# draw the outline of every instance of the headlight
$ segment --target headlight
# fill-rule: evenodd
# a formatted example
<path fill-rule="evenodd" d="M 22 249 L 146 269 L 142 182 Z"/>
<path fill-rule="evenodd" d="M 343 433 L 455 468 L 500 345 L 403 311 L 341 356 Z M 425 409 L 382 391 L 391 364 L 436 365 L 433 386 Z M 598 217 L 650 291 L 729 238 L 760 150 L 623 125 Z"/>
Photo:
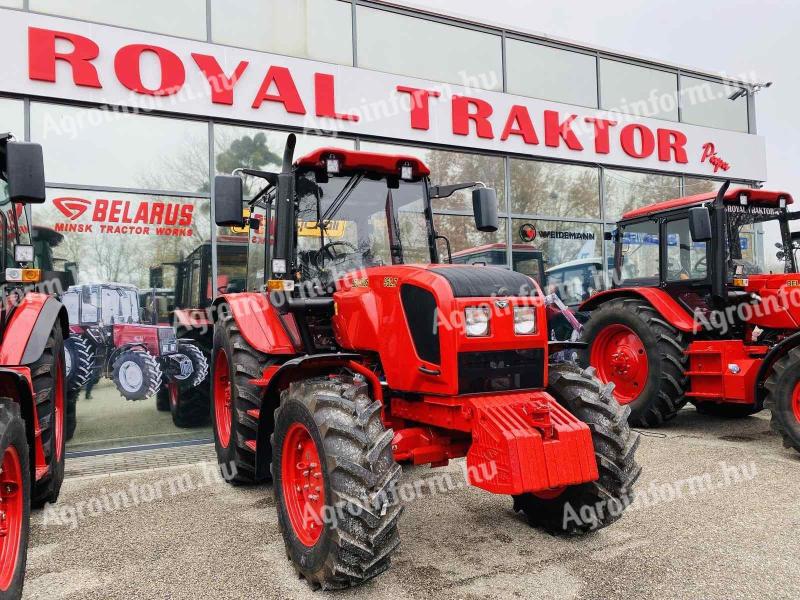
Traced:
<path fill-rule="evenodd" d="M 489 331 L 490 311 L 488 307 L 470 307 L 465 309 L 465 321 L 466 333 L 468 337 L 484 337 L 489 335 Z"/>
<path fill-rule="evenodd" d="M 535 334 L 537 330 L 536 311 L 535 307 L 527 306 L 514 306 L 514 330 L 517 335 L 528 335 Z"/>

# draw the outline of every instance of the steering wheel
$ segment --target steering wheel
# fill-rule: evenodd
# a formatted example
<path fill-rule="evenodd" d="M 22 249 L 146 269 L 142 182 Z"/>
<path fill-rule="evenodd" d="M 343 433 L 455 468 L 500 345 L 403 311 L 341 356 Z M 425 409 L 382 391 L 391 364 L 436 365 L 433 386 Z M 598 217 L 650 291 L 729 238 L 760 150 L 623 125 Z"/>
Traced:
<path fill-rule="evenodd" d="M 336 266 L 344 264 L 354 253 L 358 253 L 358 248 L 354 245 L 348 242 L 342 241 L 328 242 L 312 256 L 311 262 L 317 270 L 322 271 L 326 268 L 325 262 L 328 261 L 328 269 L 332 265 Z M 336 252 L 334 248 L 342 247 L 347 250 L 343 252 Z"/>

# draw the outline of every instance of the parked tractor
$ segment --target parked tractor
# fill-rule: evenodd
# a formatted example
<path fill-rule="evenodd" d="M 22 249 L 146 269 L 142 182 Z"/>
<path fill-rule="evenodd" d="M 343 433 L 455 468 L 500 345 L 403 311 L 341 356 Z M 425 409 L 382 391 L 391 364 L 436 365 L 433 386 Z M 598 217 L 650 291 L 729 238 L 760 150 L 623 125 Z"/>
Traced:
<path fill-rule="evenodd" d="M 135 286 L 116 283 L 104 283 L 72 286 L 61 298 L 68 310 L 71 334 L 67 342 L 67 374 L 68 386 L 71 390 L 78 389 L 92 378 L 108 377 L 114 382 L 121 395 L 129 400 L 141 400 L 152 397 L 164 386 L 175 396 L 179 394 L 178 386 L 183 384 L 189 387 L 197 386 L 208 377 L 208 363 L 201 350 L 191 342 L 178 340 L 173 327 L 143 324 L 140 319 L 139 292 Z"/>
<path fill-rule="evenodd" d="M 432 214 L 434 203 L 460 190 L 471 189 L 477 229 L 494 232 L 498 226 L 496 194 L 477 183 L 433 187 L 428 167 L 416 158 L 325 148 L 293 161 L 295 137 L 290 135 L 279 174 L 246 169 L 215 179 L 215 218 L 218 225 L 274 230 L 274 236 L 250 235 L 248 283 L 261 281 L 266 292 L 224 293 L 216 301 L 212 370 L 214 438 L 222 474 L 232 485 L 272 480 L 279 522 L 288 555 L 298 573 L 314 587 L 333 589 L 354 586 L 386 570 L 399 543 L 398 522 L 402 512 L 396 488 L 403 464 L 441 466 L 465 456 L 468 482 L 489 492 L 513 497 L 513 507 L 530 522 L 557 533 L 578 534 L 609 525 L 620 517 L 640 469 L 633 457 L 639 440 L 627 423 L 628 411 L 614 400 L 610 389 L 577 364 L 547 360 L 570 344 L 548 344 L 544 297 L 534 279 L 509 270 L 485 266 L 441 264 Z M 242 174 L 262 179 L 266 185 L 244 208 Z M 593 521 L 564 518 L 567 506 L 579 512 L 595 514 Z"/>
<path fill-rule="evenodd" d="M 592 296 L 580 309 L 591 312 L 582 337 L 588 346 L 586 358 L 603 382 L 615 383 L 613 394 L 619 403 L 630 407 L 632 425 L 654 428 L 673 418 L 688 400 L 700 413 L 728 417 L 746 417 L 769 407 L 774 430 L 782 436 L 786 446 L 800 451 L 800 281 L 795 253 L 800 235 L 790 232 L 789 223 L 800 216 L 786 209 L 794 201 L 789 193 L 741 188 L 731 189 L 728 182 L 717 192 L 671 200 L 631 211 L 618 224 L 615 234 L 615 279 L 612 289 Z M 753 250 L 757 229 L 771 224 L 780 230 L 779 273 L 771 272 Z"/>
<path fill-rule="evenodd" d="M 57 500 L 64 476 L 65 438 L 64 433 L 65 393 L 63 340 L 68 333 L 67 315 L 62 305 L 51 295 L 31 291 L 41 284 L 42 271 L 33 267 L 35 257 L 25 204 L 44 203 L 46 199 L 42 148 L 37 145 L 12 141 L 11 135 L 0 135 L 0 232 L 3 250 L 0 289 L 0 421 L 0 598 L 17 600 L 21 597 L 25 574 L 29 536 L 30 510 Z"/>
<path fill-rule="evenodd" d="M 452 253 L 451 259 L 453 264 L 465 264 L 503 267 L 507 265 L 507 247 L 505 243 L 495 243 L 474 248 L 470 248 Z M 512 270 L 532 277 L 540 286 L 544 285 L 545 278 L 544 257 L 542 251 L 525 244 L 512 244 Z"/>

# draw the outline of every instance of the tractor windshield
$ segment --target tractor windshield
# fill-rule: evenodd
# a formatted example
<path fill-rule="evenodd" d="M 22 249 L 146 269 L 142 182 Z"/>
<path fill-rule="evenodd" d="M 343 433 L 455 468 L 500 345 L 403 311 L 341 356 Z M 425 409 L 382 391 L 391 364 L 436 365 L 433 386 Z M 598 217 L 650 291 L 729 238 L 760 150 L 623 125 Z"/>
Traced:
<path fill-rule="evenodd" d="M 330 177 L 326 183 L 318 183 L 312 172 L 298 174 L 297 187 L 298 206 L 297 215 L 297 242 L 298 264 L 304 279 L 320 278 L 327 281 L 332 274 L 341 274 L 366 267 L 406 263 L 429 263 L 433 261 L 430 239 L 430 225 L 426 218 L 426 194 L 423 182 L 394 181 L 391 187 L 386 177 L 371 177 L 361 174 L 339 177 Z"/>
<path fill-rule="evenodd" d="M 778 249 L 777 258 L 785 272 L 797 272 L 789 233 L 786 209 L 771 206 L 727 204 L 725 208 L 727 217 L 726 228 L 726 253 L 727 275 L 729 282 L 738 277 L 756 274 L 765 274 L 775 270 L 775 261 L 768 261 L 768 251 L 758 251 L 759 237 L 775 238 Z"/>

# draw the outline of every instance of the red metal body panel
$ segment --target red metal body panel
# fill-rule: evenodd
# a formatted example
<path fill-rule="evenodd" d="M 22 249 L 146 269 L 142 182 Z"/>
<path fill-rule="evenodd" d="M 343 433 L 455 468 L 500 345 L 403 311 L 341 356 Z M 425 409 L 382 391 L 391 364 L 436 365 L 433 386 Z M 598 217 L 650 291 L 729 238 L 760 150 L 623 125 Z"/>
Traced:
<path fill-rule="evenodd" d="M 599 477 L 590 430 L 544 391 L 522 391 L 506 393 L 452 397 L 426 396 L 419 400 L 392 398 L 389 404 L 392 425 L 407 424 L 396 431 L 392 446 L 397 460 L 420 464 L 431 463 L 435 466 L 446 463 L 450 459 L 466 455 L 470 483 L 490 492 L 500 494 L 516 494 L 541 491 L 595 480 Z"/>
<path fill-rule="evenodd" d="M 416 157 L 405 155 L 390 155 L 350 150 L 332 147 L 318 149 L 300 158 L 295 161 L 295 167 L 325 168 L 325 159 L 332 154 L 338 157 L 340 161 L 340 171 L 364 170 L 375 173 L 398 175 L 402 164 L 407 163 L 412 166 L 414 177 L 421 177 L 431 175 L 428 167 Z"/>
<path fill-rule="evenodd" d="M 144 345 L 149 353 L 155 356 L 160 356 L 160 348 L 158 338 L 158 329 L 161 327 L 154 325 L 130 324 L 115 324 L 113 327 L 113 336 L 114 346 L 118 348 L 127 344 L 140 344 Z"/>
<path fill-rule="evenodd" d="M 618 297 L 641 297 L 647 301 L 673 326 L 684 332 L 693 332 L 695 328 L 695 323 L 691 315 L 671 296 L 659 288 L 653 287 L 639 287 L 635 288 L 617 288 L 597 293 L 580 305 L 579 311 L 589 311 L 594 309 L 605 301 Z"/>
<path fill-rule="evenodd" d="M 497 306 L 497 298 L 456 298 L 448 281 L 425 266 L 403 265 L 371 268 L 360 273 L 346 276 L 340 283 L 338 292 L 333 295 L 337 306 L 332 325 L 338 342 L 344 349 L 360 352 L 377 352 L 381 358 L 387 384 L 393 390 L 452 396 L 458 393 L 457 360 L 460 352 L 542 348 L 547 353 L 547 328 L 541 325 L 535 335 L 520 336 L 514 333 L 513 305 L 536 305 L 540 324 L 546 323 L 546 313 L 541 293 L 532 298 L 516 297 L 502 298 L 509 303 L 504 309 Z M 400 292 L 402 284 L 412 284 L 432 292 L 438 304 L 441 365 L 422 360 L 417 354 L 402 306 Z M 491 311 L 490 335 L 485 337 L 467 337 L 463 328 L 464 308 L 487 305 Z M 434 373 L 423 373 L 421 367 Z M 447 268 L 437 264 L 435 268 Z"/>
<path fill-rule="evenodd" d="M 687 352 L 690 358 L 689 370 L 690 388 L 686 395 L 697 401 L 754 404 L 756 400 L 755 394 L 757 376 L 764 357 L 769 350 L 769 346 L 746 345 L 740 340 L 713 340 L 709 341 L 695 341 L 691 343 Z"/>
<path fill-rule="evenodd" d="M 749 276 L 746 291 L 756 293 L 761 297 L 761 301 L 748 316 L 748 323 L 764 328 L 796 330 L 800 329 L 800 275 L 796 274 L 779 274 L 753 275 Z"/>
<path fill-rule="evenodd" d="M 15 366 L 21 363 L 28 341 L 45 303 L 51 297 L 45 294 L 28 293 L 14 310 L 7 325 L 6 329 L 0 342 L 0 366 Z"/>
<path fill-rule="evenodd" d="M 276 309 L 270 303 L 264 293 L 249 293 L 224 294 L 215 301 L 215 305 L 226 303 L 245 340 L 255 349 L 266 354 L 294 355 L 298 353 L 298 349 L 294 345 L 285 330 Z"/>
<path fill-rule="evenodd" d="M 716 198 L 716 191 L 692 196 L 668 200 L 635 209 L 624 214 L 621 219 L 626 220 L 674 209 L 696 205 L 712 201 Z M 793 199 L 790 193 L 779 191 L 760 190 L 745 188 L 731 188 L 726 193 L 724 197 L 725 202 L 738 203 L 741 195 L 747 196 L 749 202 L 768 205 L 777 205 L 781 198 L 785 199 L 787 206 L 793 203 Z"/>

